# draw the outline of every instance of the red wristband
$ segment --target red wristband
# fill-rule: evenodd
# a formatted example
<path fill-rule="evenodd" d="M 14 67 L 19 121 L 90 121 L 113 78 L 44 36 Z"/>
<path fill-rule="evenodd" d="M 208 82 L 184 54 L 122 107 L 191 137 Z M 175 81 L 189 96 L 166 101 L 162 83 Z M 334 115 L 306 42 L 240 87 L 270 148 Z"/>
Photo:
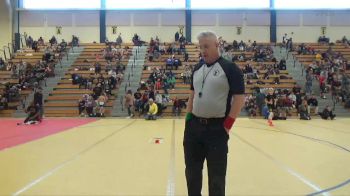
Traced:
<path fill-rule="evenodd" d="M 224 122 L 224 128 L 225 128 L 229 130 L 231 129 L 236 119 L 229 116 L 227 116 Z"/>

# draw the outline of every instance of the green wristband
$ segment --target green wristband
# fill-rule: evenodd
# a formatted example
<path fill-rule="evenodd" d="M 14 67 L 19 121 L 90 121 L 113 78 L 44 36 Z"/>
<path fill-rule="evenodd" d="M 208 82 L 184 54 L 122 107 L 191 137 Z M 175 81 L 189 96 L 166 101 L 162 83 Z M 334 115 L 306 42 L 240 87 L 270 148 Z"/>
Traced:
<path fill-rule="evenodd" d="M 189 112 L 187 113 L 185 118 L 186 122 L 192 119 L 193 118 L 193 114 Z"/>

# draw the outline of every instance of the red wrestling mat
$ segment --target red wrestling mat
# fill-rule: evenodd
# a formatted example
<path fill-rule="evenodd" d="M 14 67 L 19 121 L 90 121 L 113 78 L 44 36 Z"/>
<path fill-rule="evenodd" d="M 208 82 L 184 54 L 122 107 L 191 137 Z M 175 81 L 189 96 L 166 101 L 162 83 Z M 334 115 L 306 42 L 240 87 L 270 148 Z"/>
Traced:
<path fill-rule="evenodd" d="M 0 120 L 0 150 L 29 142 L 35 140 L 57 133 L 79 126 L 86 124 L 97 121 L 94 119 L 57 119 L 54 118 L 50 119 L 44 119 L 40 124 L 34 125 L 16 125 L 24 121 L 21 119 L 4 119 Z"/>

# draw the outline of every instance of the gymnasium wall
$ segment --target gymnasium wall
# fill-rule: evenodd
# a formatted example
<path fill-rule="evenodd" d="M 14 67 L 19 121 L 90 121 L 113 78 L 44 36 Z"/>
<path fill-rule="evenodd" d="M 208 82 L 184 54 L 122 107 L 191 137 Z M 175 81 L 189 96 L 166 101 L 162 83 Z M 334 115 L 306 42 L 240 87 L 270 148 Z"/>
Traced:
<path fill-rule="evenodd" d="M 33 39 L 37 39 L 41 36 L 47 41 L 54 35 L 59 40 L 64 39 L 70 42 L 73 34 L 78 36 L 82 42 L 92 42 L 94 41 L 99 42 L 99 38 L 100 34 L 99 29 L 99 11 L 21 11 L 19 21 L 20 19 L 20 31 L 22 35 L 25 32 L 33 37 Z M 56 34 L 56 27 L 62 27 L 60 35 Z"/>
<path fill-rule="evenodd" d="M 253 11 L 192 11 L 192 41 L 196 43 L 196 37 L 199 32 L 205 30 L 210 30 L 215 31 L 218 35 L 231 42 L 235 39 L 244 41 L 253 40 L 260 42 L 269 42 L 270 36 L 270 12 L 265 10 Z M 185 26 L 185 10 L 180 10 L 176 11 L 107 11 L 106 16 L 106 35 L 109 40 L 115 40 L 118 34 L 121 32 L 124 42 L 130 42 L 134 33 L 138 33 L 142 39 L 147 41 L 152 37 L 158 35 L 161 41 L 172 41 L 174 38 L 174 33 L 179 30 L 179 25 Z M 20 16 L 20 33 L 26 32 L 31 35 L 36 39 L 42 35 L 46 40 L 56 33 L 56 26 L 62 26 L 62 35 L 56 35 L 56 37 L 70 40 L 72 34 L 77 35 L 84 42 L 99 41 L 99 11 L 21 11 Z M 284 32 L 293 37 L 294 42 L 316 42 L 321 33 L 321 27 L 325 26 L 326 30 L 325 35 L 335 41 L 345 35 L 350 38 L 350 11 L 277 11 L 277 40 L 281 42 Z M 112 34 L 112 26 L 116 26 L 116 34 Z"/>
<path fill-rule="evenodd" d="M 281 42 L 283 34 L 287 33 L 289 37 L 292 37 L 295 42 L 317 42 L 318 37 L 322 34 L 321 27 L 326 27 L 325 34 L 326 37 L 329 37 L 332 42 L 341 39 L 344 35 L 350 38 L 350 11 L 282 11 L 277 11 L 277 40 Z"/>
<path fill-rule="evenodd" d="M 1 26 L 0 35 L 0 49 L 3 49 L 3 46 L 6 45 L 7 47 L 7 43 L 11 42 L 12 38 L 12 14 L 11 9 L 10 0 L 4 0 L 0 1 L 0 28 Z M 0 56 L 2 56 L 2 52 L 1 51 Z"/>
<path fill-rule="evenodd" d="M 179 26 L 185 26 L 185 11 L 124 11 L 107 11 L 106 16 L 106 35 L 109 40 L 115 40 L 117 36 L 121 33 L 124 42 L 131 42 L 134 33 L 136 33 L 140 36 L 143 41 L 149 41 L 152 36 L 154 39 L 157 34 L 161 42 L 168 42 L 174 40 L 174 35 L 176 31 L 179 31 Z M 116 30 L 116 34 L 112 34 L 112 26 L 117 26 Z M 185 27 L 183 31 L 185 34 Z"/>

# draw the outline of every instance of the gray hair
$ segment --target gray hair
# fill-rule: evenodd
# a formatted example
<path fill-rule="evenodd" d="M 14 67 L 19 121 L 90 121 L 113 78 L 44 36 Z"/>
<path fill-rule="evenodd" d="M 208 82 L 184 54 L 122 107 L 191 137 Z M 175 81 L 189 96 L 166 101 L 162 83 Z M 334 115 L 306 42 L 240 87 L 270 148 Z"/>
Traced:
<path fill-rule="evenodd" d="M 216 39 L 214 40 L 218 40 L 218 36 L 216 35 L 217 34 L 211 31 L 202 31 L 204 32 L 200 32 L 197 36 L 197 40 L 199 40 L 206 37 L 211 37 Z"/>

